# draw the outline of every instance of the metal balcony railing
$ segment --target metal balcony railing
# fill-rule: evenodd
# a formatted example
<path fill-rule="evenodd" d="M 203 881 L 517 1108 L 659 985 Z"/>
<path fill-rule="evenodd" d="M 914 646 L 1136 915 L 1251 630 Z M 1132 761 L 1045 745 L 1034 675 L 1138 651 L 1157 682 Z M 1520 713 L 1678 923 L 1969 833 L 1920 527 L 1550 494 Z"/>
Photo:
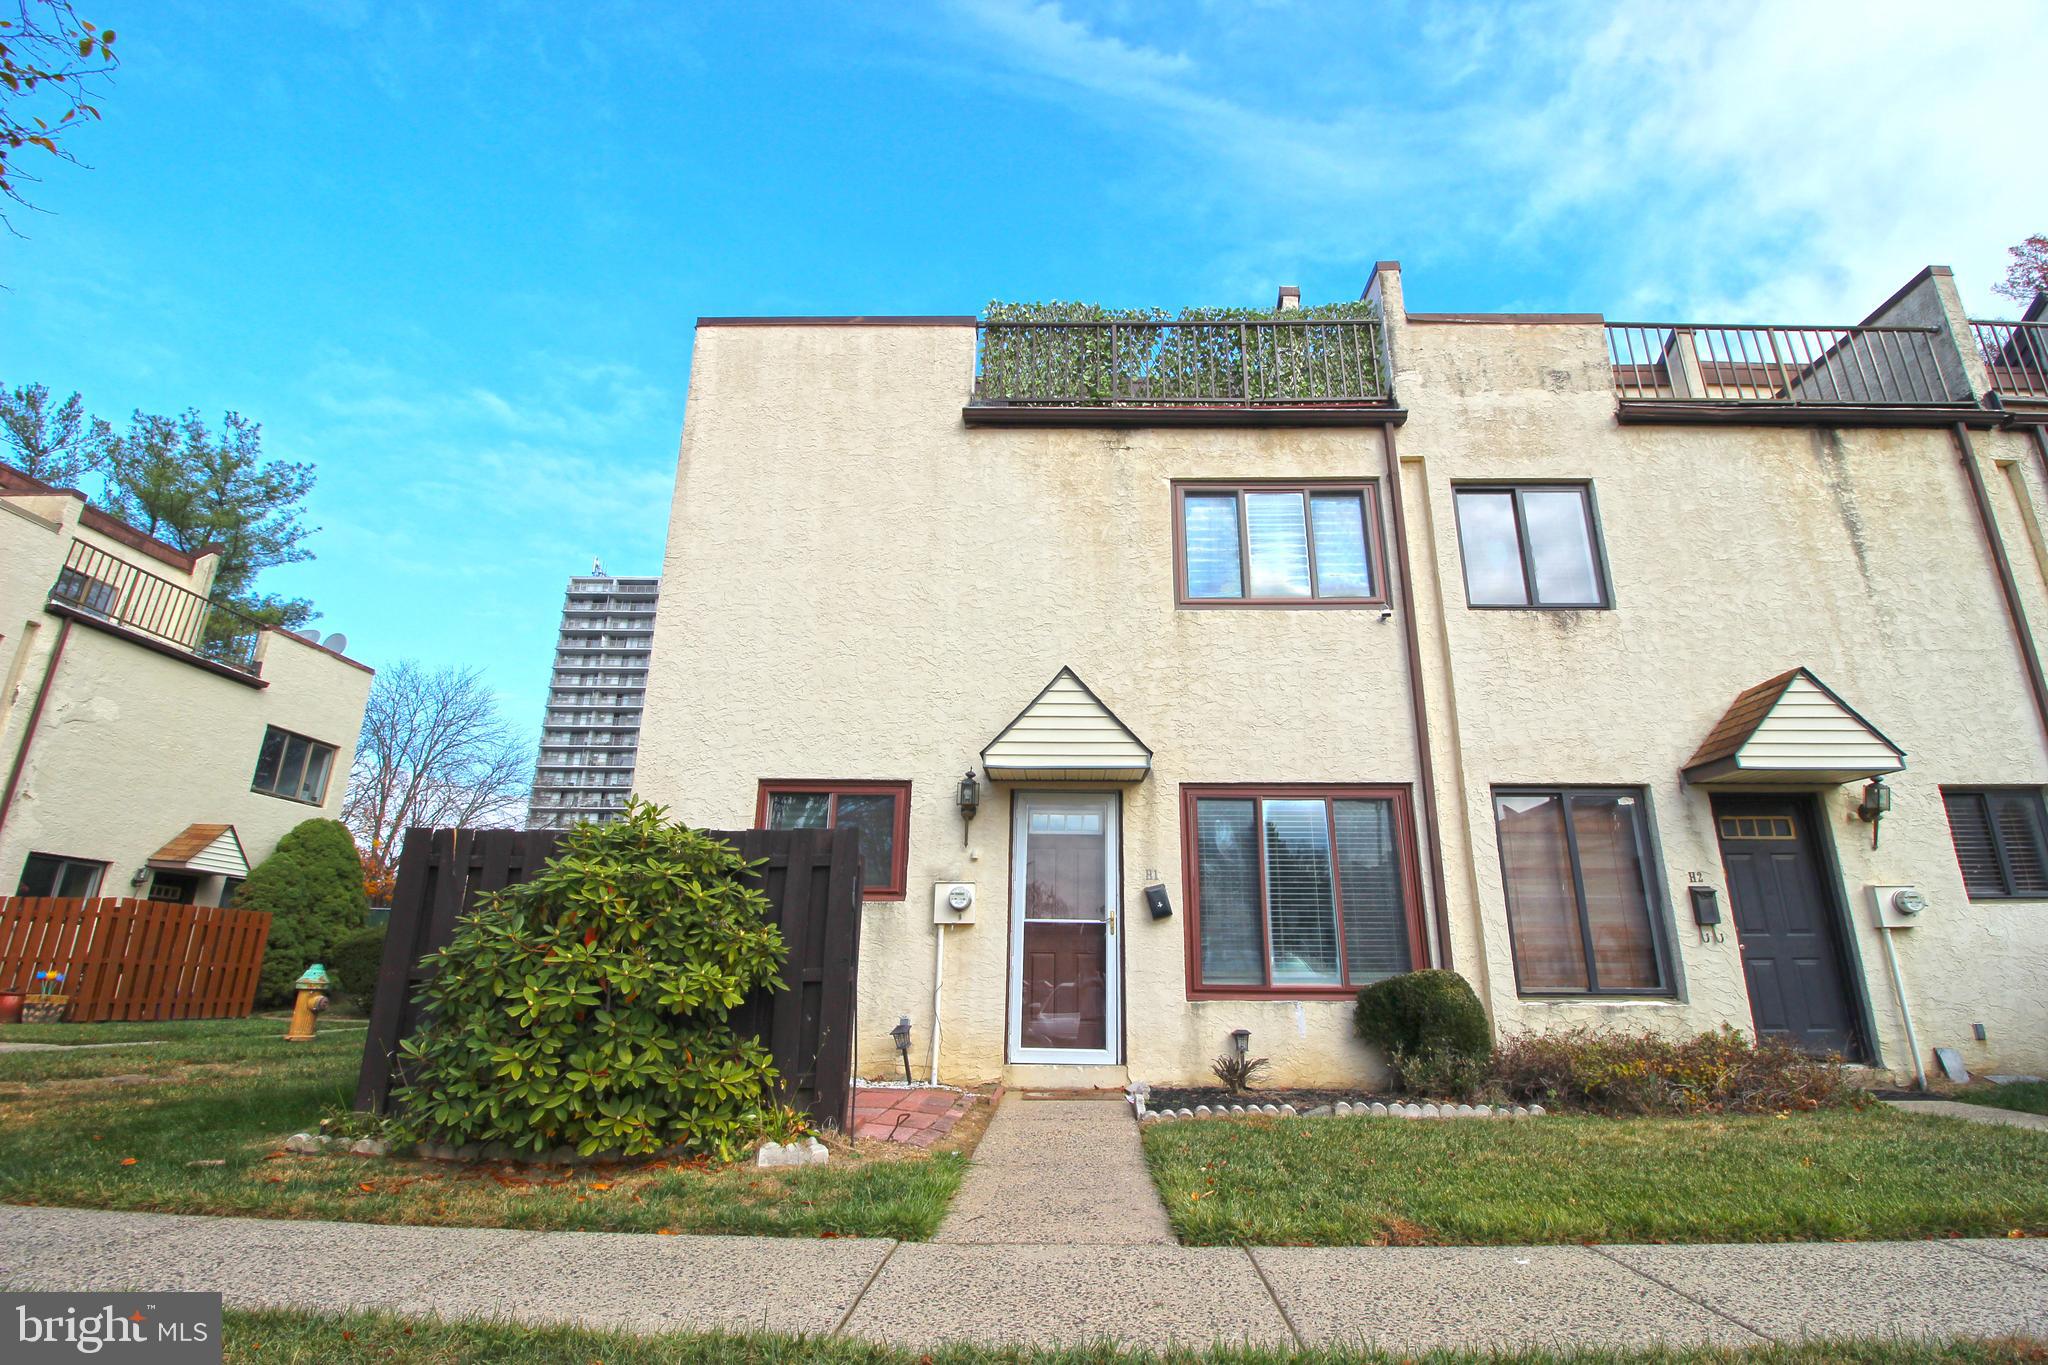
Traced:
<path fill-rule="evenodd" d="M 1267 407 L 1280 406 L 1351 406 L 1386 403 L 1391 395 L 1383 328 L 1378 318 L 1323 320 L 1260 320 L 1209 322 L 986 322 L 978 324 L 974 402 L 988 405 L 1140 407 L 1153 406 Z"/>
<path fill-rule="evenodd" d="M 2048 322 L 2008 322 L 1971 320 L 1970 324 L 1976 344 L 1987 370 L 1992 389 L 2003 398 L 2048 401 Z"/>
<path fill-rule="evenodd" d="M 224 603 L 202 596 L 85 543 L 74 541 L 49 595 L 50 601 L 83 611 L 209 661 L 252 675 L 259 675 L 258 648 L 265 624 Z"/>
<path fill-rule="evenodd" d="M 1958 405 L 1972 402 L 1959 373 L 1940 365 L 1937 328 L 1662 324 L 1620 323 L 1606 328 L 1615 392 L 1624 402 L 1729 403 L 1846 407 Z"/>

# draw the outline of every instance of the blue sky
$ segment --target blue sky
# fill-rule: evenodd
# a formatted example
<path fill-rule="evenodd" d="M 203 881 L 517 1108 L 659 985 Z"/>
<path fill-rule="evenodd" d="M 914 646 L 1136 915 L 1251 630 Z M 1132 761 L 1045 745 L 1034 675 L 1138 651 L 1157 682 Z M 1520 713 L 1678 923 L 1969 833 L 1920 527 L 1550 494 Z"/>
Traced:
<path fill-rule="evenodd" d="M 2039 54 L 2048 48 L 2048 6 L 1843 4 L 1581 5 L 1036 4 L 1013 0 L 874 6 L 247 4 L 79 0 L 85 16 L 117 29 L 125 60 L 102 123 L 74 143 L 91 171 L 51 167 L 23 239 L 0 242 L 0 380 L 82 391 L 95 412 L 235 409 L 263 423 L 269 453 L 316 463 L 314 562 L 270 574 L 267 589 L 311 598 L 366 662 L 481 665 L 519 723 L 537 729 L 563 581 L 599 556 L 614 573 L 658 572 L 696 316 L 724 314 L 976 312 L 989 298 L 1083 298 L 1112 304 L 1269 303 L 1277 283 L 1301 284 L 1306 302 L 1355 297 L 1376 258 L 1401 259 L 1412 308 L 1565 310 L 1726 321 L 1854 321 L 1927 262 L 1951 263 L 1973 308 L 1997 316 L 2005 246 L 2048 226 L 2038 167 Z"/>

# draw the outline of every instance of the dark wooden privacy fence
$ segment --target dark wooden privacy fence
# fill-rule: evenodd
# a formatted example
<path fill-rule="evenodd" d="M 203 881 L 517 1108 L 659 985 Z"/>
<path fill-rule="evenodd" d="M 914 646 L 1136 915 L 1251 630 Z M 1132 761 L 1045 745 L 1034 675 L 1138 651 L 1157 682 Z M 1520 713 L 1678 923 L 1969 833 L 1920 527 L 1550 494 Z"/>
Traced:
<path fill-rule="evenodd" d="M 857 833 L 825 830 L 710 831 L 751 861 L 766 860 L 755 874 L 790 952 L 781 974 L 788 989 L 756 994 L 735 1013 L 735 1027 L 764 1040 L 782 1077 L 783 1098 L 821 1125 L 847 1127 L 850 1115 L 862 875 Z M 472 909 L 478 896 L 520 884 L 539 873 L 563 835 L 556 831 L 417 829 L 408 831 L 399 862 L 382 965 L 355 1102 L 358 1110 L 384 1110 L 394 1087 L 402 1082 L 400 1044 L 419 1024 L 422 1011 L 412 998 L 431 969 L 421 960 L 450 940 L 458 917 Z"/>
<path fill-rule="evenodd" d="M 136 899 L 0 898 L 0 989 L 37 993 L 36 971 L 62 972 L 61 991 L 72 999 L 67 1018 L 74 1022 L 141 1021 L 248 1016 L 252 1008 L 272 917 L 266 912 Z"/>

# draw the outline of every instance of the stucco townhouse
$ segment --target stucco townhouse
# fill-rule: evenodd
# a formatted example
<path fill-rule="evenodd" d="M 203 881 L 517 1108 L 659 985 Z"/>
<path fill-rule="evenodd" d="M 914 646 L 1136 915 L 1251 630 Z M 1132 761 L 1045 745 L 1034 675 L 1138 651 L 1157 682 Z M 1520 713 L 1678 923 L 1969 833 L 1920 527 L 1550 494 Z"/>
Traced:
<path fill-rule="evenodd" d="M 0 465 L 0 659 L 7 669 L 0 699 L 0 895 L 136 897 L 207 905 L 228 903 L 236 884 L 301 820 L 338 817 L 372 672 L 328 644 L 264 625 L 209 597 L 219 555 L 179 551 L 90 504 L 81 493 L 51 487 Z"/>
<path fill-rule="evenodd" d="M 889 1031 L 907 1018 L 917 1077 L 1084 1086 L 1199 1081 L 1241 1028 L 1281 1083 L 1357 1083 L 1379 1069 L 1350 1023 L 1358 987 L 1431 964 L 1463 973 L 1501 1031 L 1607 1026 L 1773 1033 L 1904 1079 L 1946 1047 L 1976 1070 L 2048 1070 L 2048 701 L 2034 629 L 2048 618 L 2047 325 L 1970 321 L 1947 269 L 1925 270 L 1859 323 L 1798 326 L 1609 323 L 1603 316 L 1411 313 L 1397 263 L 1382 263 L 1349 316 L 1302 311 L 1288 290 L 1271 320 L 1060 325 L 963 317 L 701 318 L 697 334 L 635 785 L 694 824 L 858 827 L 864 852 L 858 1069 L 885 1076 L 899 1066 Z"/>

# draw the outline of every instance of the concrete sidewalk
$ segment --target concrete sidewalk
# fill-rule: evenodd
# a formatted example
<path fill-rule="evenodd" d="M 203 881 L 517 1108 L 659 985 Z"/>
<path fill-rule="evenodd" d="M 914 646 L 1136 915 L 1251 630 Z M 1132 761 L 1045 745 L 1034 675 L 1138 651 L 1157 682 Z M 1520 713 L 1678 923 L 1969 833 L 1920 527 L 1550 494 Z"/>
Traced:
<path fill-rule="evenodd" d="M 944 1244 L 1000 1244 L 1069 1247 L 1077 1245 L 1175 1245 L 1170 1223 L 1145 1162 L 1137 1124 L 1127 1103 L 1101 1100 L 1036 1100 L 1013 1090 L 1007 1093 L 978 1146 L 951 1209 L 932 1240 Z"/>
<path fill-rule="evenodd" d="M 390 1312 L 653 1331 L 757 1330 L 813 1336 L 837 1334 L 923 1349 L 951 1340 L 985 1344 L 1184 1346 L 1250 1342 L 1284 1347 L 1365 1343 L 1391 1349 L 1745 1343 L 1810 1336 L 2048 1336 L 2048 1241 L 1490 1248 L 1185 1248 L 1174 1245 L 1016 1245 L 528 1232 L 207 1218 L 0 1207 L 0 1287 L 12 1290 L 219 1290 L 231 1306 Z"/>

